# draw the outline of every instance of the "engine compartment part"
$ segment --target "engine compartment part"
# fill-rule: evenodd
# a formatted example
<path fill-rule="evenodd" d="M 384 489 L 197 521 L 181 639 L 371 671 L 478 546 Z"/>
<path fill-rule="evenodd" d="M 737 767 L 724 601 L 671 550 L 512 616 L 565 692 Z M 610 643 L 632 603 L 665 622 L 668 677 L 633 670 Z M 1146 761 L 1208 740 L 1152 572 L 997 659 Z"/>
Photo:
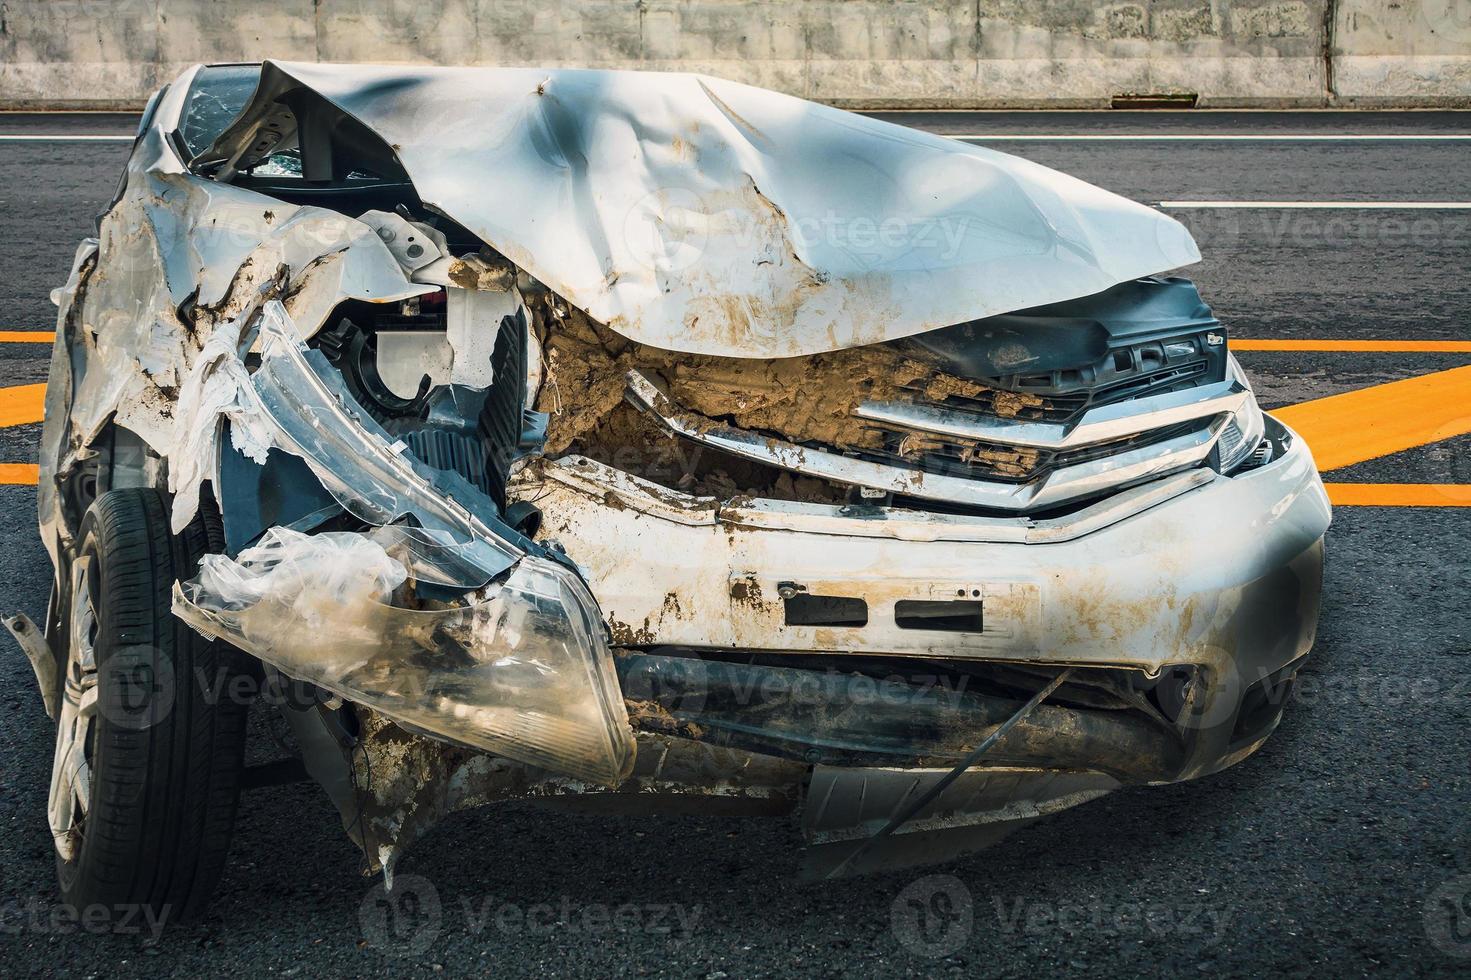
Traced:
<path fill-rule="evenodd" d="M 318 333 L 312 341 L 339 373 L 350 394 L 384 430 L 405 443 L 410 454 L 430 468 L 463 477 L 504 510 L 505 486 L 512 461 L 540 444 L 527 428 L 541 423 L 527 420 L 528 332 L 526 311 L 515 291 L 503 293 L 491 305 L 497 315 L 475 325 L 474 342 L 454 340 L 455 309 L 470 303 L 457 298 L 469 290 L 454 288 L 405 303 L 403 312 L 380 304 L 343 304 L 337 324 Z"/>
<path fill-rule="evenodd" d="M 869 427 L 855 421 L 854 410 L 865 401 L 897 398 L 915 386 L 935 399 L 958 393 L 977 398 L 984 393 L 995 399 L 998 413 L 1012 417 L 1037 400 L 1035 396 L 1015 395 L 936 370 L 936 365 L 897 346 L 881 345 L 834 351 L 807 357 L 756 359 L 678 353 L 632 342 L 554 297 L 547 297 L 537 311 L 546 369 L 538 408 L 550 413 L 547 450 L 554 455 L 576 446 L 589 456 L 598 448 L 613 452 L 626 446 L 642 424 L 623 407 L 626 374 L 634 369 L 657 381 L 671 399 L 688 409 L 753 431 L 777 434 L 794 441 L 846 448 L 876 448 L 880 442 Z"/>
<path fill-rule="evenodd" d="M 325 487 L 351 514 L 372 525 L 391 526 L 411 515 L 413 526 L 398 525 L 399 540 L 409 547 L 414 578 L 458 588 L 478 588 L 511 566 L 527 549 L 529 543 L 500 521 L 492 502 L 457 474 L 433 469 L 406 453 L 407 443 L 390 437 L 363 411 L 352 412 L 355 401 L 321 352 L 305 347 L 281 305 L 268 302 L 261 313 L 261 365 L 251 377 L 261 416 L 269 422 L 274 443 L 305 460 Z"/>
<path fill-rule="evenodd" d="M 234 560 L 218 555 L 205 556 L 198 577 L 175 586 L 173 612 L 204 635 L 221 638 L 283 671 L 444 739 L 601 785 L 616 785 L 631 769 L 635 750 L 595 602 L 575 574 L 560 565 L 530 556 L 522 558 L 506 580 L 463 604 L 394 605 L 413 598 L 400 589 L 409 575 L 405 566 L 370 536 L 344 532 L 300 533 L 277 528 Z"/>
<path fill-rule="evenodd" d="M 1113 400 L 1166 390 L 1184 378 L 1199 374 L 1206 383 L 1224 378 L 1226 331 L 1189 279 L 1156 275 L 1118 283 L 1093 295 L 1018 310 L 910 337 L 912 345 L 934 357 L 943 370 L 960 376 L 991 378 L 1004 390 L 1045 393 L 1047 420 L 1064 421 L 1072 414 Z"/>

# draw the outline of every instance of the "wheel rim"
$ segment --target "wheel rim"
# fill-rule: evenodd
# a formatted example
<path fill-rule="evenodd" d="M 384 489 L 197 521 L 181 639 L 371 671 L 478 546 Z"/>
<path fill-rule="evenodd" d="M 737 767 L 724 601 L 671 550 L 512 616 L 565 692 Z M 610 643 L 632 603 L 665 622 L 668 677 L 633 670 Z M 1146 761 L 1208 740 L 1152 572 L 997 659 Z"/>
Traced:
<path fill-rule="evenodd" d="M 48 816 L 57 852 L 64 861 L 74 861 L 80 851 L 92 791 L 92 754 L 95 743 L 94 730 L 99 694 L 95 646 L 97 633 L 95 576 L 92 556 L 82 556 L 72 566 L 67 656 L 48 806 Z"/>

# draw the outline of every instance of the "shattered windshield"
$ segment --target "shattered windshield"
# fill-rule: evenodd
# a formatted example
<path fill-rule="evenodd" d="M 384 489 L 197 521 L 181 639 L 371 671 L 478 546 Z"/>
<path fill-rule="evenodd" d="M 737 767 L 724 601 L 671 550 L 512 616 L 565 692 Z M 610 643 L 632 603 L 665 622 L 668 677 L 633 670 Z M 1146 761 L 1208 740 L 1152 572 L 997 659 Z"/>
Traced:
<path fill-rule="evenodd" d="M 212 143 L 242 110 L 257 87 L 260 75 L 260 65 L 205 66 L 198 72 L 188 94 L 180 134 L 191 156 L 195 156 Z"/>
<path fill-rule="evenodd" d="M 249 175 L 263 177 L 289 177 L 300 178 L 302 174 L 302 164 L 299 149 L 290 148 L 272 154 L 262 163 L 250 169 Z M 349 177 L 362 176 L 358 174 L 350 174 Z"/>
<path fill-rule="evenodd" d="M 210 146 L 241 112 L 257 88 L 260 77 L 260 65 L 203 66 L 197 74 L 189 92 L 180 130 L 180 135 L 191 158 Z M 268 178 L 302 178 L 303 172 L 300 150 L 288 147 L 272 154 L 258 165 L 247 170 L 250 176 Z M 348 181 L 370 181 L 383 179 L 374 174 L 354 169 L 345 176 Z"/>

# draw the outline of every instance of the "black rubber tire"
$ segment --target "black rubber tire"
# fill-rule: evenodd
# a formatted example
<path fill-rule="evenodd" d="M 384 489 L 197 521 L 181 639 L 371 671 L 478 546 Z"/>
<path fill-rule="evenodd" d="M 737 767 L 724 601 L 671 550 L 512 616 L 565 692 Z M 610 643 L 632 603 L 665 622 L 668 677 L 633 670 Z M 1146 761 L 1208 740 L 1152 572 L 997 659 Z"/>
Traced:
<path fill-rule="evenodd" d="M 98 904 L 114 911 L 149 909 L 155 921 L 185 921 L 203 910 L 224 869 L 238 802 L 248 706 L 230 694 L 229 678 L 241 669 L 240 653 L 227 645 L 205 639 L 173 616 L 170 609 L 173 582 L 193 576 L 203 553 L 223 550 L 223 532 L 209 501 L 182 535 L 171 534 L 164 497 L 150 488 L 108 491 L 93 503 L 82 522 L 77 555 L 92 555 L 95 571 L 96 656 L 100 703 L 139 705 L 150 696 L 155 703 L 129 715 L 103 710 L 93 723 L 91 800 L 75 861 L 56 856 L 63 901 L 80 912 Z M 139 676 L 156 678 L 156 688 L 139 680 Z"/>

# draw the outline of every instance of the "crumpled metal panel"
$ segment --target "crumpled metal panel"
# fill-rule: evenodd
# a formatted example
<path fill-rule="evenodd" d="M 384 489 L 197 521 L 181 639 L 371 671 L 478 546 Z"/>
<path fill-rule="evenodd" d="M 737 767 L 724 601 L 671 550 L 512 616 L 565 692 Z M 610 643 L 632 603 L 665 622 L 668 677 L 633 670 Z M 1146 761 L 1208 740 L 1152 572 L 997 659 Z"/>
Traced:
<path fill-rule="evenodd" d="M 40 520 L 42 539 L 54 557 L 68 534 L 56 496 L 57 480 L 70 470 L 110 420 L 135 433 L 171 464 L 170 487 L 177 495 L 174 522 L 180 527 L 191 518 L 199 484 L 214 468 L 215 431 L 240 380 L 217 368 L 239 363 L 222 355 L 238 341 L 266 296 L 276 294 L 305 337 L 313 335 L 334 307 L 348 298 L 389 303 L 435 290 L 433 285 L 414 283 L 369 224 L 327 209 L 292 205 L 264 195 L 188 174 L 170 146 L 165 126 L 156 124 L 144 131 L 132 154 L 116 201 L 100 221 L 98 238 L 81 244 L 68 283 L 52 295 L 58 309 L 57 342 L 50 377 L 41 450 Z M 155 113 L 159 120 L 175 116 L 192 72 L 170 87 Z"/>
<path fill-rule="evenodd" d="M 304 84 L 365 124 L 392 147 L 423 201 L 452 217 L 572 303 L 632 340 L 670 350 L 761 358 L 802 355 L 891 340 L 986 316 L 1093 294 L 1120 282 L 1197 262 L 1200 253 L 1183 225 L 1152 209 L 1042 166 L 1001 153 L 745 85 L 690 74 L 560 69 L 359 66 L 266 61 L 259 90 L 235 124 L 202 157 L 239 159 L 279 95 Z"/>

